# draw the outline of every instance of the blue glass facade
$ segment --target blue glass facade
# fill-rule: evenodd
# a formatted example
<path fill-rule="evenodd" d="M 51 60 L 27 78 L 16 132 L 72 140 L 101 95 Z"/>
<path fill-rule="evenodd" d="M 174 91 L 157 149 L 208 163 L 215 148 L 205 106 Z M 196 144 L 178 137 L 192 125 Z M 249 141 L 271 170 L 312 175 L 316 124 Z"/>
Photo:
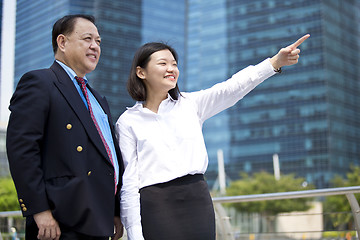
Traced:
<path fill-rule="evenodd" d="M 40 0 L 35 2 L 27 0 L 18 0 L 17 5 L 17 16 L 15 70 L 15 85 L 23 73 L 33 69 L 49 67 L 53 61 L 53 55 L 51 43 L 51 31 L 53 23 L 59 18 L 67 14 L 76 14 L 78 13 L 94 15 L 102 38 L 102 52 L 100 61 L 95 71 L 88 76 L 90 80 L 91 85 L 98 90 L 101 94 L 106 95 L 109 103 L 112 109 L 113 118 L 116 119 L 124 109 L 132 103 L 125 87 L 132 56 L 135 50 L 141 44 L 141 11 L 138 10 L 141 5 L 141 0 L 129 1 L 76 0 L 70 0 L 56 1 L 51 4 L 44 0 Z"/>
<path fill-rule="evenodd" d="M 163 0 L 142 0 L 142 27 L 141 42 L 142 44 L 148 42 L 158 41 L 166 43 L 172 46 L 177 51 L 179 59 L 179 67 L 180 73 L 179 86 L 182 91 L 185 86 L 182 75 L 185 71 L 185 62 L 184 58 L 185 50 L 185 40 L 186 28 L 185 30 L 186 17 L 185 13 L 186 9 L 186 0 L 181 0 L 175 1 L 169 4 L 169 1 Z"/>
<path fill-rule="evenodd" d="M 17 7 L 15 74 L 15 85 L 24 73 L 33 69 L 49 67 L 53 61 L 53 55 L 51 43 L 51 29 L 54 22 L 63 15 L 80 13 L 94 15 L 102 38 L 102 49 L 101 58 L 95 71 L 88 75 L 91 85 L 106 97 L 112 110 L 113 119 L 116 120 L 123 111 L 134 103 L 128 94 L 126 88 L 126 84 L 132 59 L 136 50 L 142 43 L 150 41 L 160 41 L 167 42 L 176 48 L 179 53 L 180 62 L 184 62 L 184 44 L 185 0 L 170 5 L 164 0 L 140 1 L 142 0 L 126 1 L 80 0 L 68 0 L 56 1 L 51 4 L 44 0 L 34 2 L 27 0 L 17 0 Z"/>
<path fill-rule="evenodd" d="M 16 19 L 15 60 L 15 67 L 14 80 L 15 86 L 23 74 L 28 71 L 38 68 L 45 68 L 50 66 L 54 60 L 51 42 L 51 31 L 53 23 L 62 16 L 69 13 L 69 8 L 68 1 L 55 1 L 50 4 L 45 0 L 34 1 L 24 0 L 17 0 Z"/>
<path fill-rule="evenodd" d="M 294 66 L 284 68 L 284 73 L 265 81 L 236 105 L 219 116 L 215 117 L 203 128 L 209 153 L 210 163 L 208 177 L 211 183 L 215 178 L 217 166 L 216 149 L 223 146 L 225 150 L 226 172 L 231 179 L 237 179 L 241 170 L 250 173 L 264 170 L 273 173 L 272 155 L 278 153 L 282 173 L 294 173 L 321 188 L 329 186 L 329 180 L 336 174 L 344 175 L 348 171 L 351 164 L 359 165 L 360 147 L 360 117 L 356 107 L 359 103 L 359 28 L 350 27 L 359 25 L 359 1 L 314 1 L 310 0 L 296 1 L 271 0 L 267 1 L 252 0 L 205 1 L 196 0 L 190 1 L 189 14 L 189 31 L 188 65 L 195 59 L 196 69 L 188 68 L 188 87 L 196 89 L 206 87 L 229 77 L 237 71 L 251 64 L 255 64 L 276 53 L 280 48 L 288 45 L 308 32 L 312 37 L 301 46 L 302 53 L 300 63 Z M 216 33 L 226 28 L 226 36 L 219 34 L 213 38 L 207 33 Z M 220 57 L 215 53 L 219 48 L 224 50 L 220 61 L 215 60 Z M 200 80 L 191 79 L 192 73 L 196 73 Z"/>
<path fill-rule="evenodd" d="M 102 51 L 100 61 L 95 71 L 91 74 L 92 86 L 107 98 L 111 109 L 113 120 L 117 120 L 118 116 L 125 110 L 127 106 L 131 106 L 133 102 L 127 92 L 126 84 L 133 55 L 135 51 L 141 43 L 141 27 L 142 23 L 141 8 L 141 0 L 127 1 L 104 1 L 94 0 L 94 13 L 102 39 Z"/>
<path fill-rule="evenodd" d="M 188 0 L 187 24 L 186 75 L 186 91 L 194 91 L 210 87 L 216 83 L 226 80 L 229 76 L 228 71 L 229 64 L 227 54 L 227 23 L 226 19 L 227 13 L 226 4 L 226 0 L 210 0 L 206 1 L 196 0 Z M 229 116 L 227 112 L 223 112 L 207 120 L 204 124 L 204 135 L 209 157 L 209 166 L 206 175 L 209 185 L 213 184 L 218 174 L 217 153 L 218 149 L 223 149 L 225 164 L 229 164 L 230 139 Z"/>
<path fill-rule="evenodd" d="M 351 164 L 360 164 L 360 117 L 357 109 L 360 104 L 359 50 L 360 34 L 360 2 L 355 0 L 304 0 L 300 1 L 272 0 L 263 1 L 259 0 L 184 0 L 172 2 L 161 0 L 108 1 L 102 0 L 69 0 L 55 1 L 50 4 L 44 0 L 33 1 L 17 0 L 17 11 L 15 67 L 15 85 L 23 73 L 30 70 L 50 66 L 53 60 L 51 41 L 51 28 L 55 20 L 64 15 L 72 13 L 85 13 L 95 15 L 102 38 L 102 55 L 97 69 L 89 75 L 91 85 L 105 95 L 110 104 L 114 120 L 133 102 L 127 93 L 125 85 L 134 51 L 142 44 L 151 41 L 161 41 L 169 43 L 179 52 L 180 84 L 181 91 L 192 91 L 206 88 L 226 79 L 239 70 L 251 64 L 255 64 L 274 54 L 280 49 L 308 32 L 312 37 L 302 45 L 300 63 L 293 67 L 285 67 L 284 72 L 264 82 L 236 105 L 205 122 L 204 133 L 210 161 L 206 176 L 211 187 L 217 176 L 217 149 L 223 149 L 227 175 L 234 180 L 238 178 L 241 171 L 251 173 L 263 170 L 273 172 L 272 154 L 279 154 L 281 173 L 295 173 L 320 187 L 329 186 L 329 180 L 336 174 L 345 174 Z"/>

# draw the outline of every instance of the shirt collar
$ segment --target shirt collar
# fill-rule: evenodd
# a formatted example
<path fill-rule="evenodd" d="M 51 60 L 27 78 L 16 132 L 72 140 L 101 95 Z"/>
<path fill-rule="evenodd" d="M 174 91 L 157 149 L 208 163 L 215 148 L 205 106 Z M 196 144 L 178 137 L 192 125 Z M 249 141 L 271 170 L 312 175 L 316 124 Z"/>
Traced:
<path fill-rule="evenodd" d="M 139 110 L 143 109 L 143 105 L 144 101 L 137 101 L 134 106 L 130 107 L 127 107 L 128 110 Z M 171 101 L 178 101 L 174 99 L 173 99 L 169 93 L 168 92 L 167 98 L 162 101 L 163 102 L 168 101 L 166 102 Z"/>
<path fill-rule="evenodd" d="M 77 83 L 77 81 L 75 79 L 76 73 L 69 67 L 60 61 L 58 60 L 55 61 L 65 70 L 65 71 L 73 82 Z M 86 85 L 88 81 L 85 75 L 83 78 L 85 82 Z"/>

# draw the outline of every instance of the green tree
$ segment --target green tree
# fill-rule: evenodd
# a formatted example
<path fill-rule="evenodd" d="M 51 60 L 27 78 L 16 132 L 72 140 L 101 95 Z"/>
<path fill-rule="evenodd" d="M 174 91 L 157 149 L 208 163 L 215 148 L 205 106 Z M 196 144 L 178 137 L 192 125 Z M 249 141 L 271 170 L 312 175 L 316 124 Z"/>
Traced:
<path fill-rule="evenodd" d="M 332 214 L 327 215 L 329 218 L 329 222 L 326 224 L 331 224 L 331 226 L 340 230 L 344 229 L 348 225 L 350 229 L 353 223 L 353 218 L 352 214 L 344 214 L 347 212 L 351 212 L 351 208 L 349 203 L 345 195 L 338 195 L 334 196 L 330 196 L 326 197 L 323 207 L 325 212 Z M 360 166 L 351 166 L 350 171 L 346 175 L 346 179 L 338 175 L 333 178 L 331 182 L 334 187 L 339 187 L 360 186 Z M 354 194 L 358 202 L 360 201 L 360 194 Z"/>
<path fill-rule="evenodd" d="M 241 174 L 242 178 L 237 181 L 233 181 L 227 189 L 227 196 L 259 194 L 306 190 L 313 187 L 309 185 L 303 188 L 304 178 L 295 178 L 294 174 L 288 175 L 282 175 L 280 179 L 276 180 L 273 175 L 266 172 L 260 172 L 253 175 L 254 176 L 250 176 L 245 173 Z M 235 208 L 238 212 L 247 213 L 260 213 L 267 219 L 269 231 L 275 231 L 275 220 L 276 214 L 281 213 L 295 211 L 305 211 L 311 208 L 310 202 L 314 199 L 306 198 L 297 198 L 295 199 L 276 200 L 236 203 L 228 204 Z"/>
<path fill-rule="evenodd" d="M 303 188 L 304 178 L 295 178 L 293 174 L 289 175 L 282 175 L 280 179 L 276 180 L 273 175 L 266 172 L 255 173 L 252 177 L 244 173 L 241 173 L 242 179 L 237 181 L 232 182 L 227 190 L 227 196 L 258 194 L 284 192 L 306 190 L 313 187 L 309 185 Z M 246 202 L 232 204 L 239 212 L 262 212 L 268 214 L 275 215 L 279 213 L 295 211 L 303 211 L 307 210 L 311 207 L 310 202 L 313 199 L 305 198 L 299 198 L 295 199 L 291 199 L 268 201 Z"/>
<path fill-rule="evenodd" d="M 7 177 L 8 178 L 0 178 L 0 211 L 13 211 L 20 210 L 18 202 L 17 195 L 14 184 L 11 178 Z"/>

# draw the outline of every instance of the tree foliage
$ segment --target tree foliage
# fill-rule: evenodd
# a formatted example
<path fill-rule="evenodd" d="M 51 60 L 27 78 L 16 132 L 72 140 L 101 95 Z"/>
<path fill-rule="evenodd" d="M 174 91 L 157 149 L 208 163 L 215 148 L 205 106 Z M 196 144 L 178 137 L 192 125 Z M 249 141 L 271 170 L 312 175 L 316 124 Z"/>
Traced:
<path fill-rule="evenodd" d="M 232 182 L 227 189 L 227 196 L 273 193 L 306 190 L 312 188 L 310 185 L 305 187 L 302 186 L 305 180 L 302 178 L 295 178 L 294 174 L 288 175 L 282 175 L 280 179 L 276 180 L 273 175 L 266 172 L 260 172 L 253 175 L 254 176 L 250 176 L 245 173 L 241 174 L 242 178 L 240 180 Z M 251 212 L 264 213 L 268 215 L 275 215 L 279 213 L 295 211 L 303 211 L 307 210 L 311 207 L 310 202 L 314 199 L 306 198 L 299 198 L 297 199 L 291 199 L 268 201 L 262 201 L 238 203 L 231 204 L 238 212 Z"/>
<path fill-rule="evenodd" d="M 351 212 L 351 208 L 348 200 L 345 195 L 337 195 L 333 196 L 329 196 L 325 198 L 324 205 L 324 212 L 331 213 L 329 217 L 332 224 L 335 228 L 341 227 L 345 227 L 346 224 L 352 224 L 353 220 L 353 216 L 350 214 L 344 214 L 347 212 Z M 338 175 L 334 177 L 331 182 L 334 187 L 339 187 L 360 186 L 360 166 L 351 166 L 350 171 L 346 175 L 346 179 Z M 354 194 L 359 203 L 360 198 L 360 194 Z"/>
<path fill-rule="evenodd" d="M 11 178 L 7 177 L 8 178 L 0 178 L 0 211 L 13 211 L 20 210 L 17 198 L 17 195 L 14 184 Z"/>

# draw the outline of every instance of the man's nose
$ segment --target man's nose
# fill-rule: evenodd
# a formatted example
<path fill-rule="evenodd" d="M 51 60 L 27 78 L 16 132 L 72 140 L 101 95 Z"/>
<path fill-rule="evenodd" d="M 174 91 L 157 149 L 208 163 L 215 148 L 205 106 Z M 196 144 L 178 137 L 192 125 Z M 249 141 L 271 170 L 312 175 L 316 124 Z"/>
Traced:
<path fill-rule="evenodd" d="M 94 49 L 99 48 L 100 48 L 100 46 L 97 42 L 96 40 L 92 40 L 90 46 L 90 48 Z"/>

